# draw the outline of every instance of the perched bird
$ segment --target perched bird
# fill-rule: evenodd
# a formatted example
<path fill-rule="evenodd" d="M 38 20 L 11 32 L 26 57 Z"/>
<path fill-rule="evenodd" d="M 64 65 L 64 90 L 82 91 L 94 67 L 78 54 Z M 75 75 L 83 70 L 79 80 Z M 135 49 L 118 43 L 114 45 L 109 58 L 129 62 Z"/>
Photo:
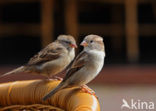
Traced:
<path fill-rule="evenodd" d="M 45 96 L 44 96 L 43 100 L 46 100 L 54 94 L 59 90 L 63 88 L 71 87 L 76 86 L 77 86 L 84 90 L 85 88 L 86 92 L 90 93 L 91 92 L 87 89 L 85 84 L 86 84 L 95 78 L 101 70 L 103 66 L 104 62 L 105 55 L 105 51 L 104 47 L 103 38 L 97 35 L 89 35 L 87 36 L 86 36 L 80 45 L 81 45 L 84 47 L 83 51 L 79 54 L 73 62 L 73 63 L 67 72 L 67 73 L 63 81 L 53 90 L 48 94 Z"/>
<path fill-rule="evenodd" d="M 72 36 L 68 35 L 60 35 L 55 41 L 51 43 L 43 49 L 37 54 L 32 57 L 27 64 L 11 71 L 1 76 L 4 76 L 15 73 L 24 72 L 33 73 L 42 74 L 48 77 L 51 76 L 55 75 L 60 72 L 64 70 L 71 62 L 74 59 L 75 55 L 75 48 L 77 47 L 75 39 Z"/>

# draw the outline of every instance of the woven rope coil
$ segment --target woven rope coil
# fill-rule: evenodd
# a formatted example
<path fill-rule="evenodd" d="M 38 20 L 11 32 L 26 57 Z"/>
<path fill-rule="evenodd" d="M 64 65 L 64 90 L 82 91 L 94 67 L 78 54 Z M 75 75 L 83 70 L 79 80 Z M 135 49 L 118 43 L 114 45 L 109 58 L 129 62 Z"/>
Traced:
<path fill-rule="evenodd" d="M 18 111 L 65 111 L 61 109 L 50 105 L 36 104 L 32 104 L 34 105 L 13 105 L 4 107 L 0 109 L 0 111 L 11 111 L 9 110 L 13 111 L 11 110 Z"/>

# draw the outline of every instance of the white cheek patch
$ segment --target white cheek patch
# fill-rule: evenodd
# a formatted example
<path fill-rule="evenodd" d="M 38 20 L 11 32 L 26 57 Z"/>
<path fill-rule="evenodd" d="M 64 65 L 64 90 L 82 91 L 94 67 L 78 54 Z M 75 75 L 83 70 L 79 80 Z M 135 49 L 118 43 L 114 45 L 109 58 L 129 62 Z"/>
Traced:
<path fill-rule="evenodd" d="M 98 57 L 105 57 L 105 52 L 96 50 L 90 50 L 90 54 L 91 53 Z"/>

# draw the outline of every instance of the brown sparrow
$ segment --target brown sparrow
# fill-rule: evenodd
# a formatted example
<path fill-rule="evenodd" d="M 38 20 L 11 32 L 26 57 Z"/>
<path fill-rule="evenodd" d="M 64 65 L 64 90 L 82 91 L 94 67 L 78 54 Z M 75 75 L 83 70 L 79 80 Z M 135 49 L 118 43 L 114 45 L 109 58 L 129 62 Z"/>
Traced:
<path fill-rule="evenodd" d="M 84 87 L 86 87 L 85 84 L 86 84 L 92 80 L 98 75 L 102 68 L 104 63 L 105 53 L 104 45 L 103 40 L 103 38 L 97 35 L 90 35 L 86 36 L 80 45 L 82 45 L 84 48 L 82 52 L 78 55 L 71 66 L 67 72 L 67 73 L 63 81 L 53 90 L 42 99 L 45 100 L 46 100 L 54 94 L 59 90 L 63 88 L 69 87 L 78 86 L 85 90 L 86 92 L 91 93 Z"/>
<path fill-rule="evenodd" d="M 37 54 L 32 57 L 27 64 L 11 71 L 3 75 L 1 76 L 3 76 L 15 73 L 22 72 L 34 73 L 41 74 L 45 75 L 49 77 L 51 74 L 52 76 L 62 71 L 69 65 L 74 58 L 75 56 L 75 49 L 77 46 L 75 40 L 72 36 L 68 35 L 61 35 L 59 36 L 58 36 L 57 40 L 51 43 L 43 49 Z"/>

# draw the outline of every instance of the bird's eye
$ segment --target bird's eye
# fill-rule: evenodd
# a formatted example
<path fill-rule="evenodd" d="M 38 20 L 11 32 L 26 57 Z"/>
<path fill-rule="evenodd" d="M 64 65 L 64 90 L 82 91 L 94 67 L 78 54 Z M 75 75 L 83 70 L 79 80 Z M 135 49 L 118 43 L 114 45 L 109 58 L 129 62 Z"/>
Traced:
<path fill-rule="evenodd" d="M 93 40 L 91 40 L 90 43 L 93 43 Z"/>
<path fill-rule="evenodd" d="M 69 41 L 65 41 L 65 43 L 70 44 L 70 42 Z"/>

